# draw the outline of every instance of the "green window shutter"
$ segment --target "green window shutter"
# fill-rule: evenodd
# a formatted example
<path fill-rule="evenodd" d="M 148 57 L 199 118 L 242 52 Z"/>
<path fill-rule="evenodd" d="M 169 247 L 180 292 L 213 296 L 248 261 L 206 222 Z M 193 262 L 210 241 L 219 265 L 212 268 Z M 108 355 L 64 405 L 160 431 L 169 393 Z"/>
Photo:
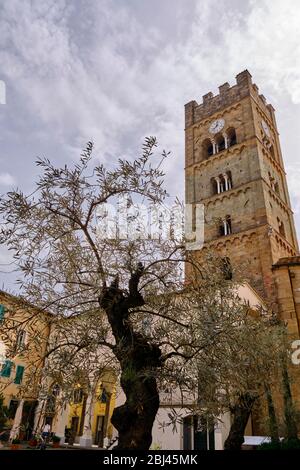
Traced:
<path fill-rule="evenodd" d="M 4 319 L 5 307 L 3 304 L 0 304 L 0 321 L 2 321 Z"/>
<path fill-rule="evenodd" d="M 16 384 L 21 384 L 22 382 L 24 371 L 24 367 L 18 365 L 16 370 L 16 374 L 14 382 Z"/>
<path fill-rule="evenodd" d="M 10 377 L 12 365 L 13 365 L 13 362 L 9 360 L 6 360 L 2 367 L 1 374 L 2 377 Z"/>

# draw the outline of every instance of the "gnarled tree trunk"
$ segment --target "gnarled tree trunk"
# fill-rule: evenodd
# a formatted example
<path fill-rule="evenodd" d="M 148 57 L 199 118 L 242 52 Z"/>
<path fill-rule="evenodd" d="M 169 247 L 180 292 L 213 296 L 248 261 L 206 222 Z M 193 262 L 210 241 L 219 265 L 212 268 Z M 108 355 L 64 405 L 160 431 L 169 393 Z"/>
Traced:
<path fill-rule="evenodd" d="M 241 447 L 244 441 L 244 432 L 255 401 L 256 397 L 248 393 L 245 393 L 239 397 L 238 401 L 232 409 L 233 419 L 229 434 L 224 444 L 224 450 L 241 450 Z"/>
<path fill-rule="evenodd" d="M 150 345 L 135 335 L 133 335 L 129 346 L 123 359 L 119 358 L 122 370 L 121 377 L 121 386 L 126 396 L 126 400 L 125 404 L 115 409 L 111 421 L 119 433 L 119 442 L 117 448 L 122 449 L 135 449 L 148 450 L 152 442 L 152 428 L 159 406 L 159 396 L 155 377 L 153 377 L 153 369 L 161 364 L 159 362 L 160 351 Z"/>
<path fill-rule="evenodd" d="M 119 433 L 119 439 L 116 449 L 133 449 L 148 450 L 152 442 L 152 428 L 159 406 L 159 395 L 156 382 L 155 373 L 161 365 L 161 352 L 159 347 L 149 343 L 145 337 L 134 330 L 129 318 L 129 309 L 135 307 L 143 305 L 144 301 L 137 288 L 142 269 L 140 265 L 139 270 L 132 275 L 129 285 L 129 295 L 127 296 L 119 289 L 117 280 L 108 288 L 104 287 L 102 295 L 99 301 L 100 305 L 106 312 L 116 343 L 114 352 L 121 366 L 121 385 L 126 397 L 126 401 L 122 406 L 115 408 L 111 419 L 112 423 Z"/>

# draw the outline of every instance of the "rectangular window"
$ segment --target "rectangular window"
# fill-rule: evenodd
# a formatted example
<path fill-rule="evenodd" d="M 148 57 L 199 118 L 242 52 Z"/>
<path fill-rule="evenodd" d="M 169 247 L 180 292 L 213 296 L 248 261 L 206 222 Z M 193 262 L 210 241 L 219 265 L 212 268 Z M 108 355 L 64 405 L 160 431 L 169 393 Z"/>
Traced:
<path fill-rule="evenodd" d="M 0 320 L 1 322 L 4 318 L 5 308 L 3 304 L 0 304 Z"/>
<path fill-rule="evenodd" d="M 10 377 L 11 373 L 11 369 L 13 364 L 13 362 L 9 360 L 6 360 L 2 367 L 1 374 L 2 377 Z"/>
<path fill-rule="evenodd" d="M 14 382 L 16 384 L 21 384 L 22 382 L 24 371 L 24 367 L 18 365 L 16 370 L 16 374 Z"/>
<path fill-rule="evenodd" d="M 107 403 L 108 399 L 108 395 L 105 389 L 103 389 L 101 395 L 100 393 L 99 399 L 101 403 Z"/>
<path fill-rule="evenodd" d="M 19 401 L 17 400 L 11 400 L 9 405 L 8 414 L 8 415 L 10 419 L 14 419 L 16 413 L 17 407 L 18 409 Z"/>
<path fill-rule="evenodd" d="M 26 331 L 24 330 L 19 330 L 17 334 L 16 345 L 16 349 L 19 350 L 24 348 L 25 347 L 26 335 Z"/>
<path fill-rule="evenodd" d="M 74 390 L 73 397 L 73 402 L 74 404 L 78 404 L 82 402 L 83 396 L 83 390 L 80 388 L 78 388 Z"/>

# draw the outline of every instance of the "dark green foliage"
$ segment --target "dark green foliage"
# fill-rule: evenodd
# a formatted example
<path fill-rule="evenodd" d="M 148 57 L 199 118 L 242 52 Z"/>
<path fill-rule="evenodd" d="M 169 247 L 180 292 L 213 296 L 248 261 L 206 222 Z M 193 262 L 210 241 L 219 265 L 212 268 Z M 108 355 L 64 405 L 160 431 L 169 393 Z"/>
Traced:
<path fill-rule="evenodd" d="M 283 441 L 279 442 L 274 442 L 264 443 L 257 447 L 258 450 L 300 450 L 300 440 L 298 439 L 284 439 Z"/>
<path fill-rule="evenodd" d="M 257 450 L 280 450 L 281 448 L 281 443 L 279 442 L 267 442 L 263 443 L 257 447 Z"/>
<path fill-rule="evenodd" d="M 21 442 L 22 441 L 18 438 L 14 438 L 12 441 L 12 444 L 20 444 Z"/>
<path fill-rule="evenodd" d="M 300 440 L 295 438 L 291 439 L 286 439 L 281 442 L 281 448 L 282 450 L 286 450 L 295 449 L 300 450 Z"/>

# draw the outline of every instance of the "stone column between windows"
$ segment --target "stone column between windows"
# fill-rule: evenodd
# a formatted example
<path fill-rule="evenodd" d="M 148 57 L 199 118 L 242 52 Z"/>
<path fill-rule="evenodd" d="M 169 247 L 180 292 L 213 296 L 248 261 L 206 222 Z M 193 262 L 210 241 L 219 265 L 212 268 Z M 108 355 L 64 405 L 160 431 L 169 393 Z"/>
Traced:
<path fill-rule="evenodd" d="M 220 179 L 219 177 L 215 177 L 215 180 L 217 184 L 217 193 L 219 194 L 221 191 L 220 183 Z"/>
<path fill-rule="evenodd" d="M 22 415 L 23 411 L 24 399 L 21 399 L 19 403 L 15 414 L 14 421 L 10 434 L 10 439 L 12 439 L 17 438 L 20 431 L 21 421 L 22 423 Z"/>
<path fill-rule="evenodd" d="M 228 149 L 228 139 L 227 134 L 224 133 L 223 135 L 225 147 L 225 149 Z"/>
<path fill-rule="evenodd" d="M 226 220 L 223 220 L 224 234 L 225 236 L 229 234 L 228 232 L 229 232 L 228 228 L 228 224 Z"/>
<path fill-rule="evenodd" d="M 230 176 L 226 175 L 228 176 L 228 188 L 229 190 L 232 189 L 232 182 Z"/>
<path fill-rule="evenodd" d="M 225 183 L 225 190 L 226 192 L 229 188 L 229 179 L 227 174 L 225 173 L 221 176 L 223 176 Z"/>

